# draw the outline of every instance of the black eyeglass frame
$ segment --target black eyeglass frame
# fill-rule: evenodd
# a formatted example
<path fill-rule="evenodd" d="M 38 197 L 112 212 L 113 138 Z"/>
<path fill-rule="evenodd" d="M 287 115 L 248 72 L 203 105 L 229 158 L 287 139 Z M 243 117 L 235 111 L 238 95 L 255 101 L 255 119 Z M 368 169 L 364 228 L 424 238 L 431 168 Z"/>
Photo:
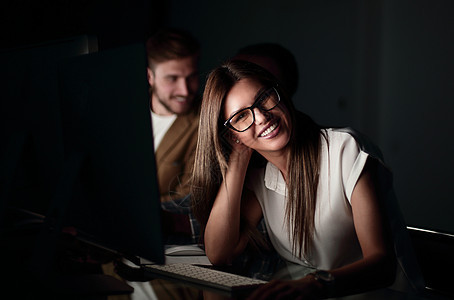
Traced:
<path fill-rule="evenodd" d="M 280 94 L 279 93 L 275 87 L 271 87 L 262 92 L 257 98 L 253 105 L 238 111 L 224 122 L 224 126 L 228 127 L 229 128 L 238 132 L 243 132 L 249 129 L 255 122 L 255 117 L 254 108 L 258 107 L 261 111 L 267 112 L 272 110 L 277 106 L 278 106 L 281 100 Z M 242 111 L 249 110 L 252 112 L 253 119 L 250 125 L 244 129 L 243 130 L 239 130 L 233 127 L 230 123 L 233 118 L 238 114 L 244 112 Z M 263 102 L 262 95 L 263 95 L 269 92 L 270 90 L 274 90 L 277 96 L 278 101 L 277 101 L 276 105 L 269 109 L 262 109 L 259 105 Z"/>

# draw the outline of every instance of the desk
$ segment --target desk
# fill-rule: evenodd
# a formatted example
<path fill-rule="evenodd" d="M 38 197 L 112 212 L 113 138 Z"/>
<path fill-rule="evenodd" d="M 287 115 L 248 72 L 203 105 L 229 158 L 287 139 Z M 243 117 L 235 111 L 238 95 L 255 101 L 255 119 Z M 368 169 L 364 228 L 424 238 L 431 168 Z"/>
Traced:
<path fill-rule="evenodd" d="M 234 295 L 230 296 L 210 290 L 207 290 L 202 288 L 198 289 L 192 286 L 188 286 L 182 283 L 176 283 L 159 279 L 159 286 L 155 292 L 159 299 L 186 299 L 190 300 L 194 299 L 215 300 L 222 300 L 243 299 L 247 298 L 243 295 Z M 421 295 L 419 296 L 406 294 L 401 292 L 389 289 L 381 289 L 360 294 L 336 298 L 336 299 L 347 300 L 414 300 L 448 300 L 449 298 L 436 295 Z"/>
<path fill-rule="evenodd" d="M 214 300 L 237 299 L 242 299 L 246 298 L 247 294 L 237 293 L 239 294 L 228 294 L 224 292 L 203 286 L 180 281 L 169 280 L 162 278 L 147 277 L 146 280 L 150 280 L 154 291 L 158 299 L 201 299 Z M 427 300 L 440 300 L 449 298 L 427 292 L 423 295 L 416 295 L 395 290 L 388 288 L 384 288 L 360 294 L 336 298 L 347 300 L 369 300 L 394 299 L 399 300 L 404 299 Z M 289 264 L 279 264 L 279 266 L 271 278 L 286 279 L 295 279 L 303 277 L 308 273 L 314 270 L 297 265 Z M 186 258 L 189 261 L 191 257 Z M 201 258 L 195 258 L 197 261 Z"/>

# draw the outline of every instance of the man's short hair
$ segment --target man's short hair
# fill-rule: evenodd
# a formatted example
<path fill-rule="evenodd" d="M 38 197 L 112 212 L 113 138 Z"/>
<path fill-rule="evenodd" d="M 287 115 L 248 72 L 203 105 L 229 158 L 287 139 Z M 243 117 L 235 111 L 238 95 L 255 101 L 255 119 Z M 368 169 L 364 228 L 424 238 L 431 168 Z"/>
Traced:
<path fill-rule="evenodd" d="M 200 51 L 200 45 L 197 39 L 189 32 L 181 29 L 171 28 L 161 28 L 147 40 L 146 47 L 149 67 L 153 68 L 155 64 L 170 60 L 184 58 L 192 56 L 198 56 Z"/>

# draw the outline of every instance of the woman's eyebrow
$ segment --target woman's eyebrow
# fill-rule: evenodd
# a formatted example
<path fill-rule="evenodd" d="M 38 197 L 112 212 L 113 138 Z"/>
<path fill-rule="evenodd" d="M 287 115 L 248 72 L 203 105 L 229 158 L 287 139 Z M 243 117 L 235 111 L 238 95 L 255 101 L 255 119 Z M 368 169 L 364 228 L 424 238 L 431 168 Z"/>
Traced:
<path fill-rule="evenodd" d="M 260 96 L 268 89 L 264 87 L 262 87 L 262 88 L 258 90 L 254 97 L 254 104 L 258 101 Z M 229 115 L 227 119 L 231 118 L 232 116 L 241 111 L 245 109 L 247 109 L 251 106 L 247 107 L 245 107 L 238 109 L 234 111 Z"/>
<path fill-rule="evenodd" d="M 231 118 L 232 116 L 241 111 L 247 109 L 247 107 L 243 107 L 245 108 L 241 108 L 234 111 L 229 115 L 227 119 Z"/>
<path fill-rule="evenodd" d="M 262 88 L 258 90 L 254 98 L 254 103 L 259 100 L 260 96 L 268 89 L 264 87 L 262 87 Z"/>

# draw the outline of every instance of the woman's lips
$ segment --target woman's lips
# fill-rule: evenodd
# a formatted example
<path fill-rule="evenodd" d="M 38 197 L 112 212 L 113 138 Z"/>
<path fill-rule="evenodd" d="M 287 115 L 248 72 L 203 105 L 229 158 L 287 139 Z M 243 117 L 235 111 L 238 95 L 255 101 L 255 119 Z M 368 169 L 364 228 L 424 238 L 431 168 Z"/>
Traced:
<path fill-rule="evenodd" d="M 271 125 L 258 135 L 260 136 L 258 137 L 267 137 L 272 133 L 274 132 L 276 128 L 278 128 L 279 123 L 278 121 L 274 121 Z"/>

